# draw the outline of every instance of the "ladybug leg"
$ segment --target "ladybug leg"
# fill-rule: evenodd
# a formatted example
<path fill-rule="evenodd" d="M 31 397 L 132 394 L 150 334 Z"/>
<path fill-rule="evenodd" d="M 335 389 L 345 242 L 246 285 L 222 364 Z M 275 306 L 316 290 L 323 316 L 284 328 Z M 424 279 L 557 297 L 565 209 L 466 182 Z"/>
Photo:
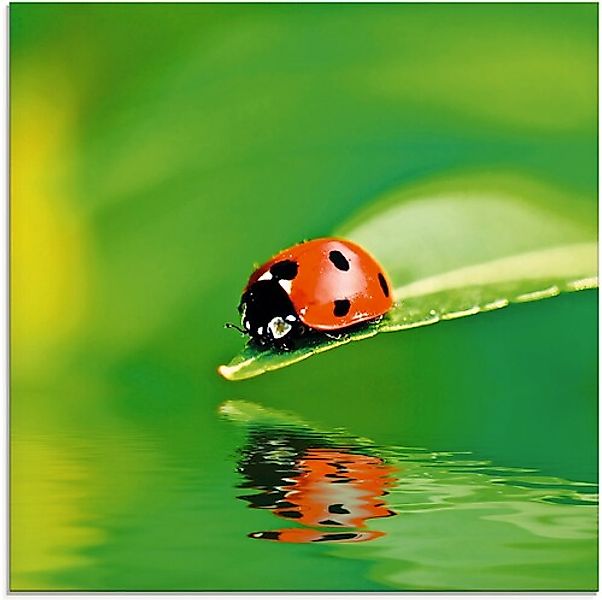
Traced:
<path fill-rule="evenodd" d="M 248 335 L 248 332 L 239 326 L 233 323 L 229 322 L 228 322 L 223 325 L 227 329 L 234 329 L 238 331 L 243 335 Z"/>
<path fill-rule="evenodd" d="M 325 332 L 327 333 L 325 333 L 326 337 L 327 337 L 334 340 L 338 340 L 342 338 L 344 335 L 343 333 L 335 334 Z"/>

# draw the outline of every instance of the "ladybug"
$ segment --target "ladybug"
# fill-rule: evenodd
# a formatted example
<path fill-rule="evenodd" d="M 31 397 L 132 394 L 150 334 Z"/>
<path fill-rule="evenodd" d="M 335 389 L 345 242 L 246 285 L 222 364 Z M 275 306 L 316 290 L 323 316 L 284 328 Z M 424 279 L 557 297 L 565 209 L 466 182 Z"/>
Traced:
<path fill-rule="evenodd" d="M 361 323 L 378 320 L 391 308 L 393 301 L 390 282 L 382 266 L 363 248 L 348 240 L 330 237 L 303 242 L 280 252 L 253 272 L 243 292 L 238 309 L 241 316 L 242 333 L 248 335 L 255 344 L 280 350 L 291 350 L 299 338 L 311 334 L 337 335 L 343 330 Z"/>

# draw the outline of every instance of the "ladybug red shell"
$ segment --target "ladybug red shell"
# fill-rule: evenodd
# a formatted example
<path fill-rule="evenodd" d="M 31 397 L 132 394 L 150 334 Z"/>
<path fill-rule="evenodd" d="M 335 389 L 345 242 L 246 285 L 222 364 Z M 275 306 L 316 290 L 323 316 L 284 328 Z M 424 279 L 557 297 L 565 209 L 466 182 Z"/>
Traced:
<path fill-rule="evenodd" d="M 378 319 L 390 309 L 393 303 L 390 282 L 384 270 L 368 252 L 355 243 L 339 238 L 321 238 L 296 245 L 279 253 L 257 269 L 251 276 L 243 292 L 239 308 L 243 329 L 257 344 L 284 349 L 292 349 L 292 341 L 311 332 L 335 332 L 368 321 Z"/>

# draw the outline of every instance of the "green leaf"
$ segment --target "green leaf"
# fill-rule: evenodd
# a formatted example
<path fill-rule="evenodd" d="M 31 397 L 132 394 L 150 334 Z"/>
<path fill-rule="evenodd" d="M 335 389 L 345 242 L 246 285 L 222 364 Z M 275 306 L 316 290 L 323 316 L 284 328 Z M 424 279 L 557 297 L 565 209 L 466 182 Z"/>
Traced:
<path fill-rule="evenodd" d="M 520 175 L 503 173 L 441 177 L 428 183 L 398 188 L 372 204 L 338 229 L 335 235 L 356 241 L 375 255 L 388 272 L 394 287 L 395 306 L 381 321 L 342 335 L 339 339 L 310 340 L 302 347 L 290 352 L 259 350 L 248 346 L 227 365 L 219 366 L 219 373 L 229 380 L 241 380 L 290 365 L 322 352 L 385 332 L 398 331 L 506 307 L 510 304 L 532 301 L 555 296 L 563 292 L 597 288 L 597 229 L 595 203 Z"/>

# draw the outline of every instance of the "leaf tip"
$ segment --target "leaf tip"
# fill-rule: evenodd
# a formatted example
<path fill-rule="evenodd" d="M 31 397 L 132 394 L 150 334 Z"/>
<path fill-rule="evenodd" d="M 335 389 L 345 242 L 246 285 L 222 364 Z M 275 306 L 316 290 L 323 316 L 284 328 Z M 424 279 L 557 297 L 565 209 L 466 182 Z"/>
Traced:
<path fill-rule="evenodd" d="M 220 365 L 217 369 L 218 374 L 224 378 L 225 379 L 229 380 L 233 380 L 233 373 L 236 369 L 228 365 Z"/>
<path fill-rule="evenodd" d="M 233 361 L 227 365 L 220 365 L 217 369 L 218 374 L 228 380 L 233 381 L 250 377 L 252 375 L 245 375 L 244 370 L 254 359 L 252 357 L 242 361 Z"/>

